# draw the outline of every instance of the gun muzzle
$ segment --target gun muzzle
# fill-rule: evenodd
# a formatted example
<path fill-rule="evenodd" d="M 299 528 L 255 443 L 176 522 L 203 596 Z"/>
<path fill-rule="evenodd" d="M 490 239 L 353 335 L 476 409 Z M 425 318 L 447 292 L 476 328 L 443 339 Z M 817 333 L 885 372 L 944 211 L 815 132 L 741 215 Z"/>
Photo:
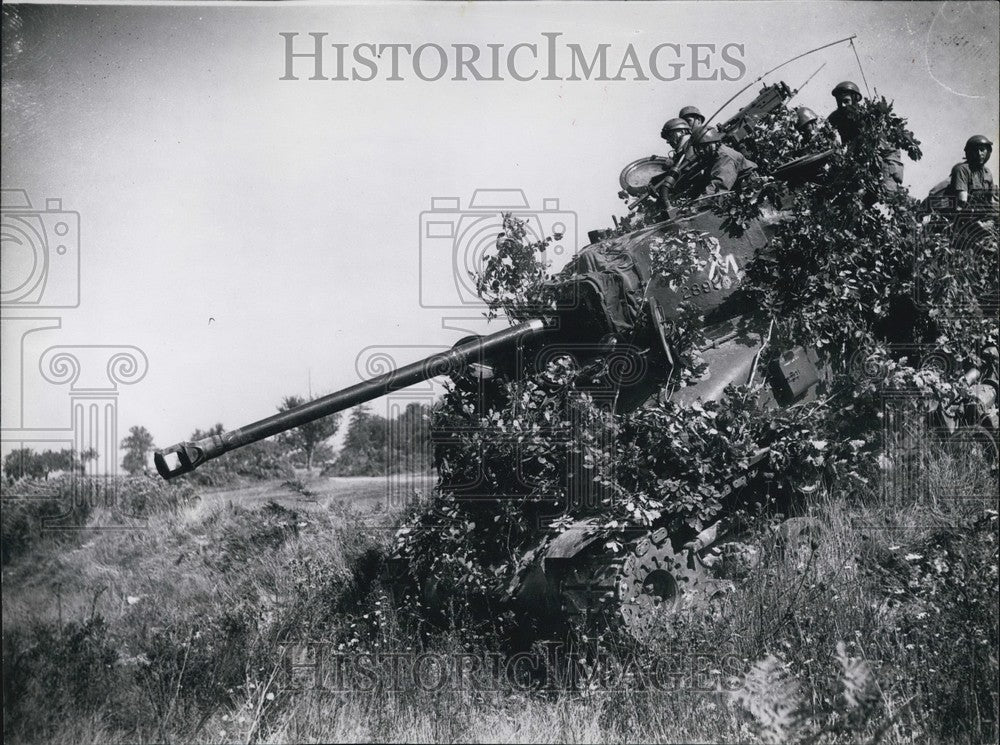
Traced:
<path fill-rule="evenodd" d="M 204 463 L 229 451 L 338 412 L 441 375 L 459 373 L 470 364 L 487 359 L 492 353 L 514 347 L 528 337 L 542 332 L 547 326 L 542 319 L 532 319 L 490 335 L 476 338 L 451 349 L 386 373 L 235 430 L 193 442 L 182 442 L 158 451 L 154 455 L 154 462 L 158 473 L 166 480 L 192 471 Z"/>
<path fill-rule="evenodd" d="M 154 464 L 159 475 L 168 480 L 180 475 L 190 472 L 203 463 L 222 454 L 227 451 L 221 436 L 215 435 L 195 442 L 185 441 L 155 452 L 154 457 Z"/>

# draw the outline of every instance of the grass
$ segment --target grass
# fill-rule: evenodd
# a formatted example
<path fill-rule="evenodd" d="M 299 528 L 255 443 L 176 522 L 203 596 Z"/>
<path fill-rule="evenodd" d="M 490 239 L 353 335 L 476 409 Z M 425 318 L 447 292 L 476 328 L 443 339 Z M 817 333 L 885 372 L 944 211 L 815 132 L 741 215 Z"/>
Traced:
<path fill-rule="evenodd" d="M 143 478 L 119 484 L 141 529 L 99 530 L 122 520 L 105 502 L 63 517 L 89 529 L 53 535 L 40 531 L 39 510 L 5 498 L 3 588 L 4 739 L 13 742 L 319 742 L 342 741 L 638 742 L 857 741 L 979 743 L 997 740 L 997 557 L 996 472 L 987 462 L 937 451 L 901 489 L 881 488 L 901 481 L 888 470 L 870 487 L 832 489 L 810 501 L 810 513 L 822 530 L 804 550 L 779 550 L 775 531 L 763 526 L 757 540 L 765 558 L 707 614 L 671 618 L 651 647 L 590 661 L 604 678 L 577 677 L 574 687 L 538 685 L 555 674 L 554 647 L 536 650 L 549 666 L 517 669 L 497 653 L 503 640 L 459 628 L 429 633 L 393 608 L 378 580 L 378 568 L 391 540 L 392 506 L 406 504 L 410 483 L 393 490 L 377 479 L 277 479 L 246 488 L 182 490 Z M 351 659 L 355 665 L 338 685 L 333 663 Z M 753 696 L 732 694 L 754 680 L 763 681 Z M 474 660 L 500 660 L 495 668 L 471 669 Z M 363 659 L 372 661 L 377 674 L 364 675 Z M 651 685 L 651 670 L 667 671 Z"/>

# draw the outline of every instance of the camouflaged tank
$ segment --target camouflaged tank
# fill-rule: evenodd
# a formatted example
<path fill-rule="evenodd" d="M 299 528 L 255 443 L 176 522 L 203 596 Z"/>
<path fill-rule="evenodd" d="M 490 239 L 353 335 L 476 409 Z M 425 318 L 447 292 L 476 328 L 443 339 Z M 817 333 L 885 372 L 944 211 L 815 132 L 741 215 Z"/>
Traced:
<path fill-rule="evenodd" d="M 183 442 L 155 453 L 156 470 L 166 479 L 181 475 L 228 451 L 437 376 L 449 375 L 457 384 L 530 374 L 538 362 L 569 351 L 582 363 L 615 355 L 617 364 L 607 368 L 632 372 L 606 379 L 611 405 L 619 412 L 635 410 L 658 396 L 685 406 L 721 398 L 725 387 L 760 382 L 760 404 L 771 408 L 800 406 L 823 394 L 830 376 L 813 351 L 802 347 L 771 349 L 767 325 L 740 292 L 744 269 L 757 253 L 764 251 L 784 215 L 776 209 L 765 213 L 733 238 L 711 206 L 721 195 L 689 202 L 682 208 L 662 207 L 660 221 L 625 234 L 591 233 L 592 239 L 556 277 L 557 307 L 490 335 L 463 339 L 450 349 L 247 426 L 195 442 Z M 630 530 L 620 551 L 609 551 L 601 526 L 583 510 L 569 526 L 556 533 L 540 533 L 523 555 L 522 566 L 506 590 L 512 607 L 543 625 L 571 623 L 641 638 L 676 609 L 708 602 L 755 562 L 758 549 L 743 542 L 738 528 L 722 518 L 697 532 L 689 529 L 672 532 L 665 524 Z M 686 385 L 678 385 L 680 369 L 667 329 L 678 320 L 681 302 L 696 309 L 706 343 L 697 351 L 707 367 L 701 378 Z M 698 243 L 697 269 L 678 283 L 653 277 L 653 252 L 666 241 L 695 233 L 711 237 Z M 719 128 L 735 136 L 790 95 L 787 87 L 771 86 Z M 622 187 L 642 198 L 650 181 L 667 171 L 665 161 L 653 157 L 630 164 L 621 175 Z M 802 157 L 773 171 L 789 188 L 817 177 L 827 153 Z M 748 465 L 745 476 L 729 485 L 728 504 L 734 506 L 754 491 L 755 468 L 768 454 L 762 449 Z M 803 520 L 791 520 L 781 530 L 786 551 L 814 540 L 815 525 Z M 433 581 L 421 588 L 426 600 L 434 603 Z"/>

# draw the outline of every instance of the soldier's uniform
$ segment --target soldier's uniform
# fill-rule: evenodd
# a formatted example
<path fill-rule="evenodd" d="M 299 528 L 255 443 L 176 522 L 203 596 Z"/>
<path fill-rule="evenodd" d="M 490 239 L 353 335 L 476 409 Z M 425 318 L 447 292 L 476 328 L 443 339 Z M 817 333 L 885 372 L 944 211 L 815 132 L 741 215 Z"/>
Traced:
<path fill-rule="evenodd" d="M 852 107 L 839 108 L 830 113 L 827 119 L 828 123 L 836 130 L 843 144 L 848 144 L 858 135 L 860 128 L 857 121 L 858 117 L 857 111 Z"/>
<path fill-rule="evenodd" d="M 982 134 L 970 137 L 965 146 L 966 160 L 955 165 L 951 170 L 949 182 L 945 194 L 976 205 L 989 206 L 997 199 L 997 188 L 986 163 L 992 152 L 992 142 Z"/>
<path fill-rule="evenodd" d="M 956 164 L 951 170 L 950 179 L 946 193 L 950 196 L 955 196 L 960 192 L 967 192 L 970 196 L 970 201 L 975 199 L 979 201 L 988 200 L 997 189 L 991 173 L 985 163 L 979 168 L 973 168 L 967 161 Z"/>
<path fill-rule="evenodd" d="M 738 180 L 757 170 L 757 164 L 747 158 L 741 152 L 721 143 L 714 159 L 704 171 L 704 195 L 710 195 L 731 190 Z"/>
<path fill-rule="evenodd" d="M 858 105 L 862 98 L 860 90 L 854 82 L 844 81 L 832 90 L 832 94 L 838 101 L 838 108 L 829 115 L 827 121 L 836 129 L 843 145 L 849 145 L 860 133 Z M 879 144 L 881 159 L 882 185 L 889 191 L 895 191 L 903 184 L 904 168 L 901 151 L 890 147 L 887 141 L 882 140 Z M 841 105 L 839 100 L 848 95 L 854 102 L 850 105 Z"/>
<path fill-rule="evenodd" d="M 904 170 L 904 165 L 902 159 L 902 153 L 899 149 L 893 150 L 887 149 L 883 151 L 882 172 L 884 186 L 890 191 L 894 191 L 903 185 Z"/>

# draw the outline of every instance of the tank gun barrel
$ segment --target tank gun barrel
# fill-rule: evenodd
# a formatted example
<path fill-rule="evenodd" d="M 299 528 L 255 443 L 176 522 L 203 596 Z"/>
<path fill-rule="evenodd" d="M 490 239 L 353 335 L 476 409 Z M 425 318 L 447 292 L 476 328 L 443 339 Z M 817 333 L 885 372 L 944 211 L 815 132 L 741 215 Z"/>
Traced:
<path fill-rule="evenodd" d="M 481 337 L 456 346 L 445 352 L 433 355 L 291 409 L 271 416 L 232 431 L 210 436 L 195 442 L 182 442 L 155 452 L 154 462 L 159 475 L 168 480 L 193 470 L 204 463 L 232 450 L 344 410 L 441 375 L 457 373 L 468 364 L 482 360 L 494 352 L 514 347 L 528 337 L 538 334 L 546 327 L 542 319 L 532 319 L 490 335 Z"/>

